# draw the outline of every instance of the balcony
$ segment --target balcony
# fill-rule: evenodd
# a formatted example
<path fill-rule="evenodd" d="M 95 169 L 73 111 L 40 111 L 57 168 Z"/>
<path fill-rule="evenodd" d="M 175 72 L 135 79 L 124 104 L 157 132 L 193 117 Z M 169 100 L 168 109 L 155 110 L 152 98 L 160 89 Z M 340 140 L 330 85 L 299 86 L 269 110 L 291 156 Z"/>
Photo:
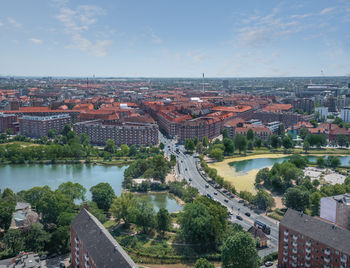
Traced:
<path fill-rule="evenodd" d="M 288 256 L 288 251 L 283 251 L 283 255 L 286 256 Z"/>
<path fill-rule="evenodd" d="M 79 239 L 76 237 L 75 236 L 74 240 L 76 244 L 79 244 Z"/>
<path fill-rule="evenodd" d="M 288 250 L 288 245 L 285 245 L 283 248 L 286 250 Z"/>
<path fill-rule="evenodd" d="M 292 247 L 297 247 L 298 243 L 297 245 L 297 242 L 294 241 L 292 245 L 294 246 Z"/>
<path fill-rule="evenodd" d="M 293 239 L 296 240 L 298 239 L 298 236 L 297 235 L 293 235 Z"/>
<path fill-rule="evenodd" d="M 89 261 L 89 257 L 86 253 L 85 256 L 84 256 L 86 261 Z"/>
<path fill-rule="evenodd" d="M 284 240 L 285 243 L 288 243 L 288 237 L 285 237 Z"/>
<path fill-rule="evenodd" d="M 306 247 L 310 247 L 311 245 L 311 241 L 307 241 L 306 243 Z"/>
<path fill-rule="evenodd" d="M 80 263 L 78 258 L 75 259 L 76 265 L 77 265 L 81 264 Z"/>
<path fill-rule="evenodd" d="M 293 262 L 292 265 L 292 267 L 297 267 L 297 263 L 295 262 Z"/>
<path fill-rule="evenodd" d="M 324 265 L 324 268 L 330 268 L 330 266 L 328 265 Z"/>
<path fill-rule="evenodd" d="M 77 245 L 75 248 L 76 251 L 79 251 L 79 247 Z"/>
<path fill-rule="evenodd" d="M 305 267 L 310 267 L 310 263 L 308 262 L 306 262 L 305 265 Z"/>
<path fill-rule="evenodd" d="M 324 252 L 326 255 L 330 255 L 330 250 L 329 249 L 325 249 Z"/>
<path fill-rule="evenodd" d="M 324 260 L 327 264 L 330 262 L 330 258 L 329 257 L 325 257 Z"/>
<path fill-rule="evenodd" d="M 293 255 L 295 256 L 292 256 L 293 261 L 296 261 L 297 260 L 297 256 Z"/>
<path fill-rule="evenodd" d="M 289 235 L 289 232 L 288 231 L 284 231 L 284 235 L 287 236 Z"/>
<path fill-rule="evenodd" d="M 283 262 L 287 263 L 288 262 L 288 258 L 283 258 Z"/>
<path fill-rule="evenodd" d="M 293 254 L 297 254 L 297 248 L 295 248 L 292 250 Z"/>
<path fill-rule="evenodd" d="M 312 260 L 311 259 L 311 256 L 310 255 L 306 255 L 305 259 L 308 261 Z"/>
<path fill-rule="evenodd" d="M 311 253 L 311 249 L 310 248 L 306 248 L 306 250 L 305 250 L 307 254 L 310 254 Z"/>
<path fill-rule="evenodd" d="M 344 254 L 341 258 L 341 262 L 346 263 L 347 261 L 347 259 L 345 255 Z"/>

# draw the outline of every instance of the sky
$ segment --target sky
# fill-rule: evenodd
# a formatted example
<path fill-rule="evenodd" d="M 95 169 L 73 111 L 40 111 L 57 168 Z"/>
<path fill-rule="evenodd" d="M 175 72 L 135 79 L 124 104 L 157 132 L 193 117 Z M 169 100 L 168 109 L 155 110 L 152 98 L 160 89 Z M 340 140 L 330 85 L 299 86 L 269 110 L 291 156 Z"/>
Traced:
<path fill-rule="evenodd" d="M 201 77 L 202 73 L 207 77 L 238 77 L 311 76 L 337 76 L 350 75 L 350 0 L 283 0 L 247 0 L 243 1 L 233 0 L 112 0 L 0 0 L 0 75 L 38 76 L 129 77 Z"/>

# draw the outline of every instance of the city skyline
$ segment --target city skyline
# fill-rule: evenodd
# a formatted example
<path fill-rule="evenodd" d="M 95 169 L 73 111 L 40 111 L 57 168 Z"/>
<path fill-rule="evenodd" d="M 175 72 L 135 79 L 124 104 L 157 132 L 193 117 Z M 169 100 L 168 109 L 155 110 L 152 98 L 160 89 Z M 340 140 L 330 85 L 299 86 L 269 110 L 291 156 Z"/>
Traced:
<path fill-rule="evenodd" d="M 140 1 L 127 2 L 54 0 L 50 1 L 9 1 L 5 0 L 0 11 L 0 28 L 2 59 L 0 63 L 0 75 L 33 76 L 75 76 L 152 77 L 198 77 L 204 72 L 207 77 L 263 77 L 286 76 L 344 76 L 350 74 L 350 36 L 347 30 L 350 25 L 350 3 L 343 1 L 324 1 L 294 2 L 293 7 L 287 2 L 272 1 L 239 3 L 206 1 L 188 3 L 184 1 L 169 2 L 159 1 L 146 2 Z"/>

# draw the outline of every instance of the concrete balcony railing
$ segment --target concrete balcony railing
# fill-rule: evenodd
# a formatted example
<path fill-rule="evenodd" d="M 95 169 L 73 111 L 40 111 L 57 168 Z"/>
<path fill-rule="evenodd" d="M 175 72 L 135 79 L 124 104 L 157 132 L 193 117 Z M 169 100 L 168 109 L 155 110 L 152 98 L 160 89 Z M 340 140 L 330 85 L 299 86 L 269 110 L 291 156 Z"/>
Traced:
<path fill-rule="evenodd" d="M 311 259 L 311 256 L 310 255 L 306 255 L 305 259 L 308 261 L 312 260 Z"/>
<path fill-rule="evenodd" d="M 292 258 L 294 262 L 295 261 L 297 260 L 297 256 L 293 256 Z"/>
<path fill-rule="evenodd" d="M 288 243 L 288 237 L 285 237 L 284 240 L 285 243 Z"/>
<path fill-rule="evenodd" d="M 306 250 L 305 250 L 307 254 L 310 254 L 311 253 L 311 249 L 310 248 L 306 248 Z"/>
<path fill-rule="evenodd" d="M 294 246 L 292 247 L 297 247 L 298 243 L 297 245 L 297 242 L 294 241 L 292 245 Z"/>
<path fill-rule="evenodd" d="M 284 231 L 284 235 L 287 236 L 289 235 L 289 232 L 288 231 Z"/>
<path fill-rule="evenodd" d="M 286 256 L 288 256 L 288 251 L 283 251 L 283 255 Z"/>
<path fill-rule="evenodd" d="M 292 265 L 292 267 L 297 267 L 297 263 L 295 262 L 293 262 Z"/>
<path fill-rule="evenodd" d="M 329 257 L 325 257 L 324 260 L 327 264 L 330 262 L 330 258 Z"/>
<path fill-rule="evenodd" d="M 295 248 L 292 250 L 293 254 L 297 254 L 297 248 Z"/>
<path fill-rule="evenodd" d="M 287 263 L 288 262 L 288 258 L 283 258 L 283 262 Z"/>
<path fill-rule="evenodd" d="M 329 249 L 325 249 L 324 252 L 326 255 L 330 255 L 330 250 Z"/>
<path fill-rule="evenodd" d="M 347 257 L 343 255 L 341 258 L 341 262 L 346 263 L 347 261 Z"/>
<path fill-rule="evenodd" d="M 305 265 L 305 267 L 310 267 L 311 266 L 309 262 L 306 262 Z"/>
<path fill-rule="evenodd" d="M 298 239 L 298 236 L 297 235 L 293 235 L 293 239 L 296 240 Z"/>
<path fill-rule="evenodd" d="M 311 246 L 311 242 L 309 241 L 306 242 L 306 247 L 310 247 Z"/>

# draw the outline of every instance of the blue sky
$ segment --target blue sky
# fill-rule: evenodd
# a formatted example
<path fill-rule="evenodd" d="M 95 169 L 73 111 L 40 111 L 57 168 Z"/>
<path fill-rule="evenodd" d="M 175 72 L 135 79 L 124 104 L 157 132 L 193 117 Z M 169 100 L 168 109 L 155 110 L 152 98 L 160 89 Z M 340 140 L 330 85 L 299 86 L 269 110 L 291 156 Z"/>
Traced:
<path fill-rule="evenodd" d="M 259 0 L 255 1 L 213 0 L 93 0 L 1 0 L 0 17 L 0 75 L 69 76 L 119 76 L 172 77 L 200 77 L 203 71 L 207 77 L 249 77 L 272 76 L 320 76 L 322 71 L 326 76 L 350 74 L 350 1 L 324 1 L 320 0 L 286 1 Z"/>

